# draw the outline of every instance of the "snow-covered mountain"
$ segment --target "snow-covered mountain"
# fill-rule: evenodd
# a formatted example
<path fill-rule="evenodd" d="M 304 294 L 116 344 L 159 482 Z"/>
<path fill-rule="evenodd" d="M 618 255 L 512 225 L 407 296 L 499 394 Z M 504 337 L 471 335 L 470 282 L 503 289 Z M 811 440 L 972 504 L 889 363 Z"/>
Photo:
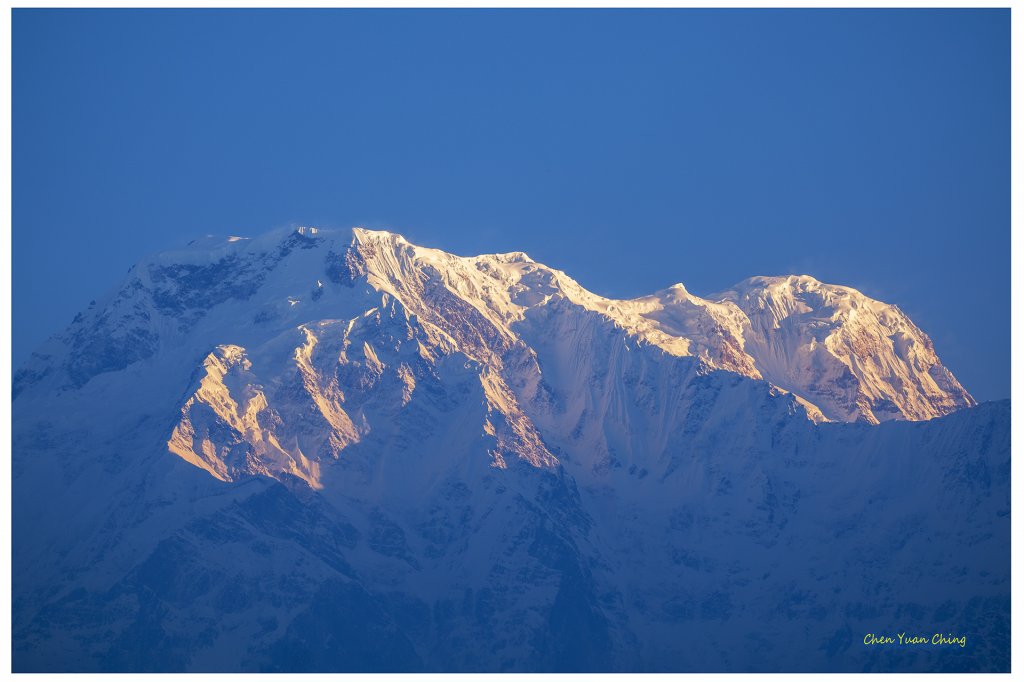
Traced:
<path fill-rule="evenodd" d="M 704 299 L 678 285 L 632 301 L 603 298 L 520 252 L 463 258 L 412 244 L 389 232 L 300 228 L 251 238 L 205 239 L 136 264 L 121 285 L 42 347 L 14 377 L 14 667 L 24 670 L 491 670 L 1008 669 L 1008 614 L 1009 404 L 978 405 L 939 360 L 929 339 L 897 308 L 807 277 L 756 277 Z M 967 628 L 972 647 L 899 652 L 870 650 L 858 640 L 880 628 Z"/>
<path fill-rule="evenodd" d="M 808 276 L 753 277 L 712 298 L 737 304 L 745 314 L 747 323 L 744 329 L 750 353 L 763 377 L 815 404 L 828 418 L 843 421 L 865 420 L 872 423 L 894 419 L 920 420 L 933 418 L 976 403 L 938 359 L 930 339 L 896 307 L 873 300 L 851 288 L 824 284 Z"/>

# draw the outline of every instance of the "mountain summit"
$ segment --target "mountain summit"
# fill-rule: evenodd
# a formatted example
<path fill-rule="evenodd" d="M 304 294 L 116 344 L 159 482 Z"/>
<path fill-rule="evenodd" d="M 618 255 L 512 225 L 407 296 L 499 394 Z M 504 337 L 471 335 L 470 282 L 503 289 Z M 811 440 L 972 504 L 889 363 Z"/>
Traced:
<path fill-rule="evenodd" d="M 995 648 L 971 648 L 946 668 L 989 669 L 1009 666 L 1000 638 L 1008 631 L 1009 407 L 1004 403 L 978 406 L 939 360 L 928 337 L 895 307 L 806 276 L 756 277 L 704 299 L 679 284 L 630 301 L 604 298 L 521 252 L 465 257 L 415 245 L 389 231 L 298 228 L 253 238 L 205 238 L 137 263 L 122 282 L 36 352 L 14 378 L 14 669 L 33 670 L 851 670 L 873 665 L 858 638 L 888 623 L 964 629 Z M 932 669 L 931 654 L 906 655 L 896 669 Z M 806 640 L 807 650 L 778 644 Z"/>

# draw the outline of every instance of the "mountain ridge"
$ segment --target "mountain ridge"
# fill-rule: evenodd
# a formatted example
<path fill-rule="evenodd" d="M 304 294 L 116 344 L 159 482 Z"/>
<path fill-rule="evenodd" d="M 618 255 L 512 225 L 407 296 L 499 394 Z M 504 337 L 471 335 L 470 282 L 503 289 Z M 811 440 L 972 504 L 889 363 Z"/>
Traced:
<path fill-rule="evenodd" d="M 250 252 L 287 259 L 292 249 L 328 238 L 338 247 L 335 263 L 303 277 L 311 280 L 310 289 L 282 296 L 291 306 L 320 298 L 325 280 L 363 276 L 374 289 L 392 294 L 425 312 L 417 280 L 426 271 L 446 268 L 433 282 L 436 293 L 456 295 L 501 336 L 515 337 L 510 328 L 529 309 L 545 304 L 556 294 L 587 310 L 596 311 L 672 355 L 697 356 L 711 365 L 757 379 L 766 378 L 774 385 L 798 396 L 816 418 L 844 421 L 864 420 L 873 423 L 890 419 L 925 420 L 976 403 L 936 357 L 931 340 L 895 307 L 870 299 L 852 288 L 825 284 L 809 276 L 752 277 L 705 299 L 689 293 L 681 283 L 636 299 L 608 299 L 589 292 L 563 272 L 537 263 L 522 252 L 461 257 L 414 245 L 397 233 L 362 229 L 324 231 L 313 228 L 280 229 L 254 239 L 232 237 L 219 241 L 211 237 L 194 241 L 186 249 L 160 253 L 134 266 L 114 296 L 128 298 L 137 290 L 153 289 L 154 306 L 163 312 L 182 303 L 163 294 L 160 285 L 168 279 L 182 281 L 227 262 L 243 259 Z M 143 327 L 118 350 L 127 364 L 149 356 L 159 331 Z M 260 269 L 237 268 L 233 283 L 216 299 L 200 302 L 209 306 L 262 283 Z M 825 313 L 807 324 L 790 324 L 798 305 L 804 314 L 815 309 L 807 305 L 810 296 L 816 294 Z M 845 382 L 853 387 L 839 395 L 818 391 L 815 384 Z M 38 352 L 19 374 L 19 384 L 43 372 L 30 367 L 38 363 Z M 175 296 L 200 295 L 201 281 Z M 852 325 L 859 325 L 857 337 L 839 340 Z M 869 372 L 860 366 L 884 354 Z M 275 258 L 263 258 L 264 267 L 274 268 Z M 121 326 L 132 330 L 131 318 L 120 320 Z M 830 325 L 826 339 L 817 328 Z M 145 318 L 151 311 L 143 310 L 134 314 Z M 152 281 L 153 267 L 162 274 Z M 859 322 L 873 315 L 867 326 Z"/>

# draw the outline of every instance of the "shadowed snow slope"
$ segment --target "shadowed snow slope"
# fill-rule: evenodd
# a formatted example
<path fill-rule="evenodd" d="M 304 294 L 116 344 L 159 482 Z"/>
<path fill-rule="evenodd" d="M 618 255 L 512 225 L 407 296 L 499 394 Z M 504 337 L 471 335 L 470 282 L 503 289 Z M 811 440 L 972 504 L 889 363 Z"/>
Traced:
<path fill-rule="evenodd" d="M 36 352 L 14 378 L 14 661 L 16 670 L 279 670 L 1007 670 L 1009 665 L 1009 404 L 976 404 L 938 360 L 928 337 L 895 307 L 808 277 L 754 278 L 704 300 L 679 285 L 630 301 L 605 299 L 520 252 L 466 258 L 416 246 L 389 232 L 300 228 L 251 238 L 205 239 L 136 264 L 123 283 Z M 865 633 L 968 634 L 968 646 L 875 650 L 861 643 Z"/>

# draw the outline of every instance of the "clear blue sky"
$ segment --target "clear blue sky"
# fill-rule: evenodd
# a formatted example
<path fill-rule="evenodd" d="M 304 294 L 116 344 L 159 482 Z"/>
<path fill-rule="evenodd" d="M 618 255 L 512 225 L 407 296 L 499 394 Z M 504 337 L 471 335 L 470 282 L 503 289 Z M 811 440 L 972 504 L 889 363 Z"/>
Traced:
<path fill-rule="evenodd" d="M 1010 396 L 1009 10 L 889 11 L 177 11 L 13 11 L 13 352 L 16 365 L 146 254 L 178 246 L 201 234 L 254 234 L 287 224 L 388 227 L 416 242 L 464 254 L 522 249 L 603 294 L 629 298 L 681 281 L 696 294 L 710 293 L 755 274 L 806 273 L 897 304 L 931 335 L 943 360 L 979 400 Z"/>

